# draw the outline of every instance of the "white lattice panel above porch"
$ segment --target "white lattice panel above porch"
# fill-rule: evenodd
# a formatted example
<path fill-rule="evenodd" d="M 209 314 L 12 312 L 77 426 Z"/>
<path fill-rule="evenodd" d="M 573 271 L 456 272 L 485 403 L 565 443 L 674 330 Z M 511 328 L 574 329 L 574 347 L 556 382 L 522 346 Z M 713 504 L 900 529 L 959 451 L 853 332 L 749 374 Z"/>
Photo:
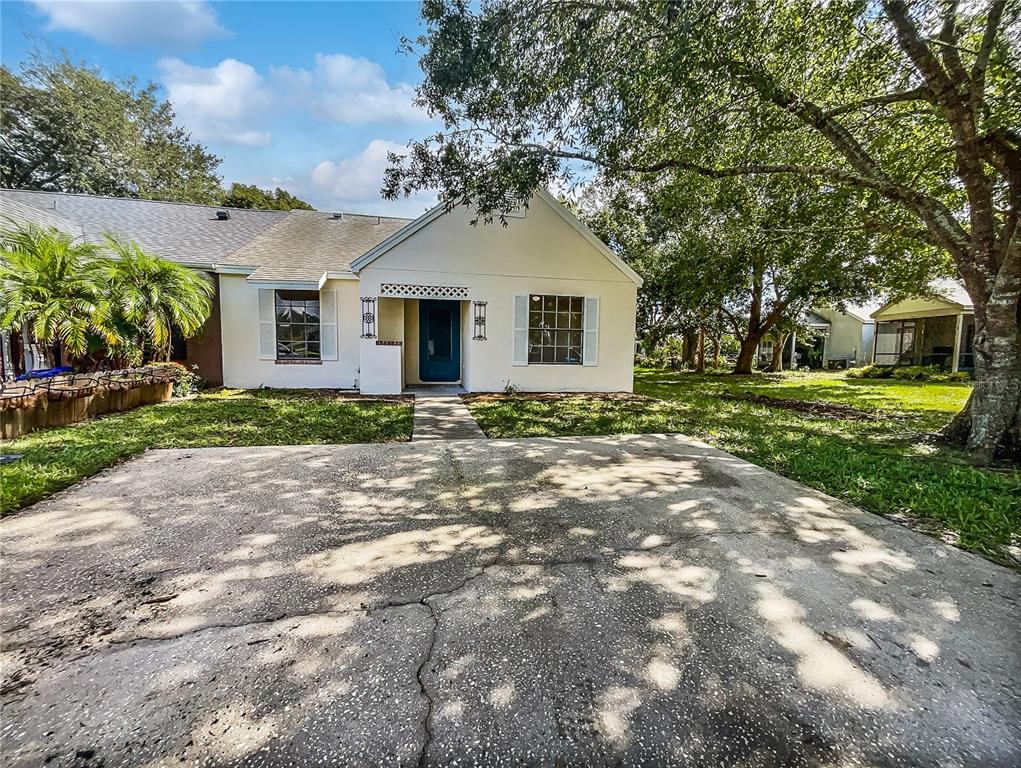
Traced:
<path fill-rule="evenodd" d="M 469 287 L 461 286 L 407 284 L 382 283 L 380 290 L 380 297 L 406 298 L 465 299 L 469 297 Z"/>

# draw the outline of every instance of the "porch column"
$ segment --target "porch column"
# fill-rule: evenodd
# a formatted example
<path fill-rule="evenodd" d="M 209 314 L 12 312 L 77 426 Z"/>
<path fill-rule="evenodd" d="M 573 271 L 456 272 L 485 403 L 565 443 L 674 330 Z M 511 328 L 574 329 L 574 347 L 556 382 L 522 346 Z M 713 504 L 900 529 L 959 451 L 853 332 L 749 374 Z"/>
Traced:
<path fill-rule="evenodd" d="M 963 327 L 963 313 L 959 313 L 956 317 L 956 327 L 955 338 L 952 357 L 952 372 L 958 372 L 959 368 L 961 343 Z"/>

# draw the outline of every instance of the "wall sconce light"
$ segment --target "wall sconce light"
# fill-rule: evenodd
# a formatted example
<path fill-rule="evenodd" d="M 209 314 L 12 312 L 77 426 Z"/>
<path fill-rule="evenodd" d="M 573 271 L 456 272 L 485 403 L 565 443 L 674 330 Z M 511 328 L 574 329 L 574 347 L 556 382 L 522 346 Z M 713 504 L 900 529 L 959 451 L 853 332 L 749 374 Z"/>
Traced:
<path fill-rule="evenodd" d="M 473 315 L 474 331 L 473 340 L 478 341 L 482 341 L 486 340 L 486 312 L 487 302 L 483 301 L 473 301 Z"/>
<path fill-rule="evenodd" d="M 376 339 L 376 320 L 375 313 L 376 297 L 361 297 L 361 303 L 362 313 L 361 317 L 362 321 L 362 331 L 361 338 L 366 339 Z"/>

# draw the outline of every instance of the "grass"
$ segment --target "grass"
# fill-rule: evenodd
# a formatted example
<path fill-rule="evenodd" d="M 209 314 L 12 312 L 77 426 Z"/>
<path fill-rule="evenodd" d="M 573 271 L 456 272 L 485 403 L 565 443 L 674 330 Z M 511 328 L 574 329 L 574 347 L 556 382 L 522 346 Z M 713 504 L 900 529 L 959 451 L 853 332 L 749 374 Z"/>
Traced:
<path fill-rule="evenodd" d="M 910 517 L 919 528 L 953 541 L 960 546 L 1016 566 L 1007 548 L 1018 546 L 1021 535 L 1021 473 L 986 470 L 968 466 L 961 455 L 926 438 L 949 421 L 966 402 L 971 384 L 848 379 L 841 373 L 764 375 L 751 377 L 709 376 L 639 368 L 636 372 L 636 393 L 652 398 L 604 398 L 580 395 L 555 400 L 518 397 L 484 397 L 471 400 L 469 408 L 489 437 L 505 437 L 680 432 L 702 440 L 738 456 L 875 513 Z M 871 420 L 855 420 L 814 416 L 766 405 L 720 398 L 725 394 L 750 394 L 851 406 L 874 414 Z"/>
<path fill-rule="evenodd" d="M 150 448 L 170 448 L 347 443 L 400 441 L 410 439 L 413 413 L 410 404 L 393 401 L 363 400 L 324 391 L 278 390 L 217 390 L 186 399 L 141 408 L 66 427 L 37 431 L 4 444 L 4 453 L 24 454 L 20 460 L 0 467 L 0 515 L 12 512 L 67 487 L 111 465 L 134 456 Z"/>

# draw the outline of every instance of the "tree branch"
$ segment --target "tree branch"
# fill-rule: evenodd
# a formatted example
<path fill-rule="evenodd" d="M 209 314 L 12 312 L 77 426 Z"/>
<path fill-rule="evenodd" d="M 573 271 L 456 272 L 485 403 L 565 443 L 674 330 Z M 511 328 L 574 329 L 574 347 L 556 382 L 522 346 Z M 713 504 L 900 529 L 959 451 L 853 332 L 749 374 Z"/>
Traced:
<path fill-rule="evenodd" d="M 829 118 L 855 111 L 866 107 L 913 101 L 922 101 L 931 102 L 931 93 L 927 87 L 920 86 L 907 90 L 894 92 L 875 97 L 865 99 L 837 107 L 824 112 L 824 117 Z"/>
<path fill-rule="evenodd" d="M 995 40 L 1005 7 L 1005 0 L 993 0 L 988 11 L 985 30 L 971 72 L 972 108 L 977 115 L 982 105 L 985 86 L 985 77 Z"/>
<path fill-rule="evenodd" d="M 883 8 L 893 24 L 901 47 L 930 84 L 938 91 L 944 91 L 953 87 L 952 81 L 934 54 L 925 43 L 918 29 L 909 16 L 907 3 L 902 0 L 883 0 Z"/>
<path fill-rule="evenodd" d="M 617 163 L 612 165 L 593 155 L 583 152 L 553 149 L 540 144 L 518 143 L 518 147 L 542 152 L 564 159 L 574 159 L 595 164 L 610 170 L 650 174 L 672 169 L 689 171 L 706 177 L 719 179 L 753 175 L 788 174 L 814 177 L 822 180 L 875 191 L 891 200 L 902 204 L 923 221 L 938 240 L 938 244 L 952 253 L 960 255 L 968 249 L 968 235 L 946 207 L 939 201 L 919 191 L 885 178 L 874 178 L 842 169 L 825 166 L 782 164 L 750 164 L 738 167 L 714 168 L 678 159 L 668 159 L 650 164 Z"/>
<path fill-rule="evenodd" d="M 957 18 L 958 0 L 950 0 L 945 4 L 944 13 L 944 21 L 940 32 L 935 42 L 939 43 L 942 58 L 948 72 L 953 79 L 962 82 L 968 80 L 968 74 L 962 63 L 957 46 Z"/>

